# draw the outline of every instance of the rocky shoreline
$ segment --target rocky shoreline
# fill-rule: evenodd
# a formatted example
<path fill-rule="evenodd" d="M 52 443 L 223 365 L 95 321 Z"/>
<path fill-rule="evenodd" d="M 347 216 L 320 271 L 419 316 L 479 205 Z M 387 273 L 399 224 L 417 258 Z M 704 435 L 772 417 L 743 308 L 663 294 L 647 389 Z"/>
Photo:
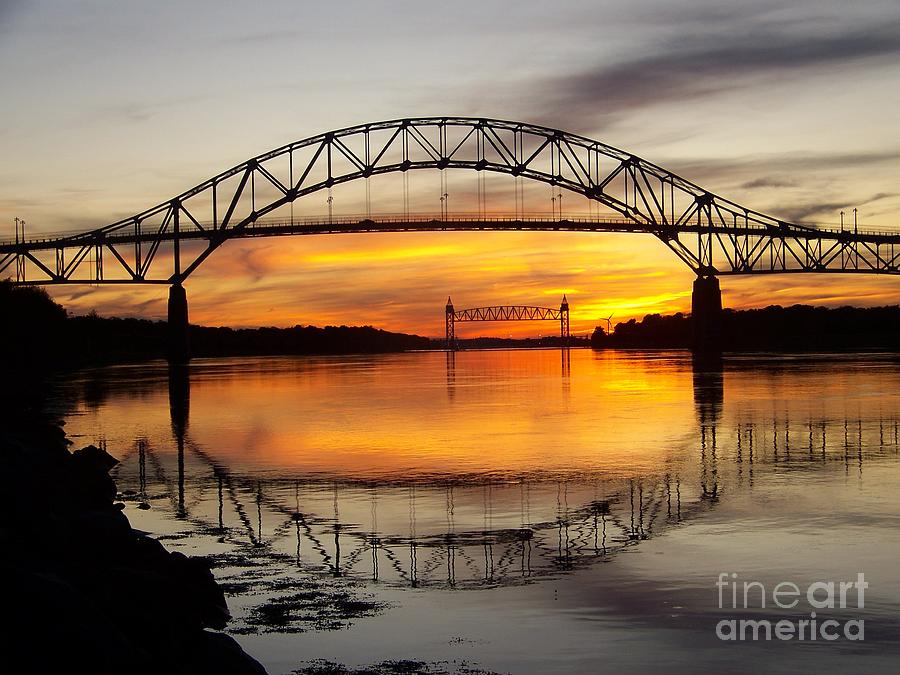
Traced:
<path fill-rule="evenodd" d="M 168 551 L 157 541 L 133 529 L 116 499 L 116 486 L 108 472 L 118 462 L 103 449 L 90 446 L 71 452 L 61 424 L 41 419 L 9 418 L 0 431 L 0 546 L 4 553 L 0 567 L 8 592 L 4 607 L 8 628 L 0 632 L 5 663 L 15 665 L 15 672 L 159 673 L 261 675 L 267 671 L 231 638 L 220 631 L 230 618 L 224 595 L 204 560 Z"/>

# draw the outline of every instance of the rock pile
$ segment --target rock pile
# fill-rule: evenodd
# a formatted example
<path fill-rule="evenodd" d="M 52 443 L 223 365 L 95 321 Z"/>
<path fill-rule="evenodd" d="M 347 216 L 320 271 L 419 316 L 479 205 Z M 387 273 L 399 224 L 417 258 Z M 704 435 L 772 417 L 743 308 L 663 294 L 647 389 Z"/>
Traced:
<path fill-rule="evenodd" d="M 108 471 L 118 462 L 103 449 L 91 445 L 71 453 L 61 426 L 40 420 L 8 425 L 0 433 L 0 572 L 6 591 L 3 606 L 7 627 L 0 631 L 3 659 L 13 672 L 168 673 L 258 675 L 266 671 L 230 637 L 219 632 L 230 618 L 224 596 L 204 561 L 166 550 L 159 542 L 132 529 L 119 504 L 115 503 L 116 487 Z"/>

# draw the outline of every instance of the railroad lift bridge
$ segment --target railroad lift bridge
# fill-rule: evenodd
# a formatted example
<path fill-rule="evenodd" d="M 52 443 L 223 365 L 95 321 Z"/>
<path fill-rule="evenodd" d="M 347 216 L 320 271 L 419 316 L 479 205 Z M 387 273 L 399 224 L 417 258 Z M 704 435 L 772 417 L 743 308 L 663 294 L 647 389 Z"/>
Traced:
<path fill-rule="evenodd" d="M 449 296 L 445 308 L 445 343 L 448 349 L 455 350 L 459 349 L 454 325 L 458 322 L 530 321 L 538 320 L 559 322 L 559 334 L 563 344 L 567 346 L 570 335 L 569 322 L 569 304 L 564 294 L 559 308 L 535 306 L 514 305 L 490 306 L 456 310 Z"/>

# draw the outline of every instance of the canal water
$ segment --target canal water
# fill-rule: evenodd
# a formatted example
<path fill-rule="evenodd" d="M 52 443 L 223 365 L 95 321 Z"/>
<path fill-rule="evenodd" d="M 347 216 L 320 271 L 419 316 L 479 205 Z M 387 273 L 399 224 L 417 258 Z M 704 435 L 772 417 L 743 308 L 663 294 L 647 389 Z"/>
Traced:
<path fill-rule="evenodd" d="M 169 549 L 208 557 L 226 590 L 233 617 L 228 630 L 274 674 L 343 663 L 348 669 L 407 660 L 433 672 L 502 672 L 525 673 L 678 670 L 865 672 L 894 669 L 900 657 L 900 445 L 900 376 L 896 355 L 727 356 L 718 362 L 696 362 L 685 352 L 599 352 L 575 349 L 408 353 L 395 355 L 197 360 L 179 371 L 157 362 L 84 371 L 60 385 L 59 396 L 68 405 L 66 430 L 77 446 L 102 442 L 121 462 L 113 472 L 131 524 L 162 540 Z"/>

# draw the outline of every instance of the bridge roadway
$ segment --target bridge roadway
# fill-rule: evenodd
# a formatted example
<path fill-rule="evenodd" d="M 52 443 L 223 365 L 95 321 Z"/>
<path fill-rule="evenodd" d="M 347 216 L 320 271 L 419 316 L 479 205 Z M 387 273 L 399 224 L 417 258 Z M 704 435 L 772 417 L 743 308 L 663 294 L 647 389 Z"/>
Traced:
<path fill-rule="evenodd" d="M 0 273 L 25 258 L 47 276 L 43 279 L 25 279 L 23 273 L 16 283 L 31 285 L 74 283 L 129 284 L 138 283 L 171 285 L 168 316 L 172 326 L 182 326 L 173 340 L 173 352 L 187 354 L 187 296 L 178 279 L 166 274 L 155 278 L 136 274 L 115 247 L 133 246 L 136 261 L 143 256 L 148 268 L 162 241 L 178 245 L 204 241 L 214 247 L 226 239 L 327 234 L 445 231 L 547 231 L 633 233 L 651 234 L 662 239 L 692 233 L 698 238 L 725 237 L 746 254 L 729 260 L 730 266 L 716 267 L 713 275 L 697 275 L 692 298 L 692 314 L 698 317 L 713 316 L 708 329 L 699 328 L 698 341 L 714 343 L 718 329 L 716 317 L 721 311 L 721 295 L 717 277 L 751 273 L 852 272 L 900 274 L 900 233 L 885 231 L 853 231 L 805 225 L 784 225 L 781 231 L 736 225 L 684 223 L 676 226 L 651 226 L 618 216 L 567 216 L 556 220 L 546 214 L 494 214 L 487 216 L 467 212 L 454 215 L 418 214 L 393 214 L 283 218 L 261 218 L 249 221 L 239 229 L 220 230 L 211 223 L 184 221 L 179 228 L 155 227 L 145 231 L 140 227 L 70 233 L 0 243 Z M 122 266 L 113 268 L 114 274 L 104 274 L 103 251 L 109 251 Z M 55 264 L 42 260 L 34 253 L 54 251 Z M 80 266 L 88 269 L 89 279 L 73 274 Z M 772 247 L 781 238 L 780 251 Z"/>
<path fill-rule="evenodd" d="M 102 230 L 61 232 L 27 239 L 23 241 L 7 240 L 0 241 L 0 255 L 16 255 L 31 251 L 55 250 L 90 245 L 149 243 L 159 241 L 170 242 L 176 239 L 209 241 L 224 238 L 246 238 L 320 234 L 443 231 L 556 231 L 660 234 L 668 230 L 680 233 L 704 235 L 713 234 L 747 237 L 774 234 L 786 237 L 843 242 L 864 242 L 875 245 L 900 246 L 900 232 L 889 230 L 869 230 L 856 232 L 813 224 L 788 225 L 782 230 L 761 230 L 757 227 L 749 228 L 741 224 L 729 226 L 688 223 L 672 226 L 651 226 L 618 216 L 565 216 L 557 219 L 546 214 L 492 214 L 487 216 L 471 213 L 444 215 L 424 213 L 367 215 L 317 216 L 290 218 L 262 218 L 249 222 L 239 231 L 222 232 L 210 222 L 203 223 L 183 222 L 177 232 L 169 228 L 162 230 L 122 229 L 106 232 Z M 169 279 L 147 280 L 142 283 L 172 283 Z M 721 269 L 716 274 L 735 274 L 740 272 Z M 115 279 L 104 279 L 104 283 L 115 283 Z"/>
<path fill-rule="evenodd" d="M 501 214 L 484 215 L 461 213 L 456 215 L 414 214 L 395 214 L 248 219 L 240 228 L 215 228 L 214 223 L 182 220 L 176 228 L 165 222 L 158 227 L 136 221 L 132 227 L 102 228 L 90 231 L 0 242 L 0 278 L 15 266 L 17 285 L 94 284 L 180 284 L 207 254 L 229 239 L 298 235 L 446 231 L 547 231 L 629 233 L 653 234 L 690 265 L 707 285 L 718 285 L 714 277 L 746 274 L 828 272 L 839 273 L 900 274 L 900 233 L 889 231 L 855 231 L 783 223 L 779 226 L 688 222 L 675 225 L 653 225 L 618 216 L 569 216 L 554 219 L 546 214 L 509 215 Z M 205 242 L 205 250 L 183 274 L 177 261 L 172 274 L 153 265 L 163 244 L 172 248 L 175 261 L 180 260 L 182 251 L 188 252 L 191 242 Z M 695 238 L 701 251 L 717 243 L 722 253 L 716 266 L 697 265 L 701 257 L 686 249 L 681 238 Z"/>
<path fill-rule="evenodd" d="M 228 238 L 244 238 L 320 234 L 436 231 L 551 231 L 618 232 L 627 233 L 646 232 L 646 228 L 632 221 L 618 217 L 566 217 L 562 219 L 551 219 L 547 214 L 479 216 L 475 214 L 466 213 L 452 216 L 433 214 L 409 214 L 355 215 L 335 217 L 321 216 L 294 218 L 262 218 L 248 223 L 238 232 L 228 232 Z M 177 238 L 188 240 L 213 240 L 222 236 L 222 232 L 214 228 L 212 223 L 187 223 L 182 224 L 177 235 L 171 228 L 163 232 L 134 230 L 61 232 L 54 235 L 33 238 L 18 243 L 13 240 L 0 241 L 0 254 L 13 254 L 28 251 L 49 250 L 87 245 L 150 243 L 157 241 L 173 241 Z"/>

